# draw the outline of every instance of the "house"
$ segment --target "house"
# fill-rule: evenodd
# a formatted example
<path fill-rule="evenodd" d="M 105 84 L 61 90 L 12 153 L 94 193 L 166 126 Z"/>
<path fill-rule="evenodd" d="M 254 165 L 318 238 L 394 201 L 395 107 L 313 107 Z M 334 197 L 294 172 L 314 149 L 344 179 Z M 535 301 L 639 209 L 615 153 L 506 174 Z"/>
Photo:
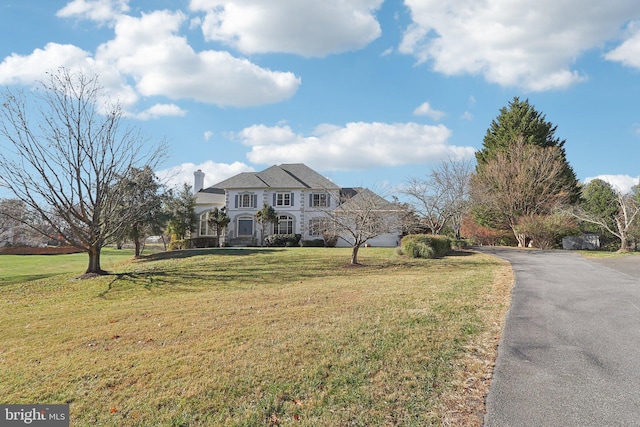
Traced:
<path fill-rule="evenodd" d="M 303 240 L 308 240 L 322 238 L 319 226 L 327 221 L 328 213 L 336 210 L 344 200 L 365 191 L 364 189 L 346 189 L 340 187 L 304 164 L 283 164 L 272 166 L 259 172 L 249 172 L 241 173 L 204 189 L 204 173 L 199 170 L 195 172 L 194 190 L 196 198 L 196 213 L 199 219 L 199 225 L 196 235 L 191 237 L 214 236 L 216 231 L 207 224 L 208 214 L 215 208 L 225 208 L 230 221 L 225 232 L 224 240 L 231 246 L 245 246 L 259 244 L 260 238 L 273 234 L 301 234 Z M 256 219 L 256 213 L 266 204 L 272 206 L 278 214 L 278 224 L 265 224 L 264 231 Z M 367 242 L 374 246 L 396 246 L 400 238 L 400 231 L 393 233 L 386 233 Z M 339 239 L 338 246 L 351 246 L 343 239 Z"/>

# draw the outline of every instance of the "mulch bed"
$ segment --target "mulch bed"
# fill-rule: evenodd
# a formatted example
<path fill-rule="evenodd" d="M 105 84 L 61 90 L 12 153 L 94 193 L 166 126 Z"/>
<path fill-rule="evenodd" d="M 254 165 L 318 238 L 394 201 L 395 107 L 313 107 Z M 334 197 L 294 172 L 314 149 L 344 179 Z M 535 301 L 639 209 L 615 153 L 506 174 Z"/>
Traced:
<path fill-rule="evenodd" d="M 60 246 L 58 247 L 6 247 L 0 248 L 0 254 L 15 255 L 49 255 L 70 254 L 84 252 L 76 247 L 70 246 Z"/>

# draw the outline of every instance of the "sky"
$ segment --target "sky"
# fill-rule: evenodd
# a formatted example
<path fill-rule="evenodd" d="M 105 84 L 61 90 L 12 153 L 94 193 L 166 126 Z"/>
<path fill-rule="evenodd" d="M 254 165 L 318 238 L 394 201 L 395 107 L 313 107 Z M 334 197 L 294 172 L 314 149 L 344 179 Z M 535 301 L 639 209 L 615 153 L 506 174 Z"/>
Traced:
<path fill-rule="evenodd" d="M 167 141 L 170 154 L 157 173 L 173 181 L 193 184 L 193 171 L 204 170 L 206 187 L 243 171 L 257 171 L 280 163 L 305 163 L 343 187 L 364 186 L 393 194 L 411 178 L 426 176 L 435 165 L 449 159 L 473 159 L 491 123 L 515 96 L 527 100 L 557 126 L 556 136 L 564 140 L 568 161 L 582 182 L 599 176 L 626 192 L 640 176 L 640 4 L 635 0 L 281 0 L 4 0 L 0 6 L 0 87 L 28 89 L 57 67 L 89 70 L 99 75 L 106 92 L 120 101 L 131 124 L 138 127 L 150 142 Z"/>

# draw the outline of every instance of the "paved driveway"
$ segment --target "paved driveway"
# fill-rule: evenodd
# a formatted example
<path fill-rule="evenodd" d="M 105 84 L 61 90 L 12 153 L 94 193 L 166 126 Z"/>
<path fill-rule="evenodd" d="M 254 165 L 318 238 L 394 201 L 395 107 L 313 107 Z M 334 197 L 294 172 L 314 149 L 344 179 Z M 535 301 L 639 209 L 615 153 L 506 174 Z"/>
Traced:
<path fill-rule="evenodd" d="M 567 251 L 534 251 L 483 247 L 479 251 L 493 254 L 510 261 L 514 269 L 516 282 L 500 345 L 493 379 L 487 401 L 486 426 L 514 427 L 525 426 L 640 426 L 640 267 L 629 264 L 625 272 L 587 260 L 576 253 Z"/>

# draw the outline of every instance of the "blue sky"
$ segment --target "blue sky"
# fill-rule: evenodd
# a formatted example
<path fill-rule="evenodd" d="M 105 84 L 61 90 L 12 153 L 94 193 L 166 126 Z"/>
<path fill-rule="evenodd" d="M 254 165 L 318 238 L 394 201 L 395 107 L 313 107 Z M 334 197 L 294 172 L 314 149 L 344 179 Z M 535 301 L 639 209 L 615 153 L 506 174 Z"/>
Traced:
<path fill-rule="evenodd" d="M 566 140 L 567 157 L 580 180 L 603 176 L 623 190 L 638 182 L 640 151 L 640 4 L 635 0 L 486 0 L 279 0 L 271 3 L 264 0 L 72 0 L 5 0 L 0 7 L 0 86 L 28 87 L 56 67 L 89 68 L 100 75 L 107 92 L 120 99 L 130 119 L 152 140 L 168 140 L 171 154 L 159 172 L 192 183 L 195 169 L 203 169 L 207 186 L 245 170 L 260 170 L 273 164 L 303 162 L 344 186 L 365 186 L 393 192 L 411 177 L 425 176 L 436 163 L 449 158 L 472 158 L 491 122 L 515 95 L 528 100 L 558 127 L 556 135 Z"/>

